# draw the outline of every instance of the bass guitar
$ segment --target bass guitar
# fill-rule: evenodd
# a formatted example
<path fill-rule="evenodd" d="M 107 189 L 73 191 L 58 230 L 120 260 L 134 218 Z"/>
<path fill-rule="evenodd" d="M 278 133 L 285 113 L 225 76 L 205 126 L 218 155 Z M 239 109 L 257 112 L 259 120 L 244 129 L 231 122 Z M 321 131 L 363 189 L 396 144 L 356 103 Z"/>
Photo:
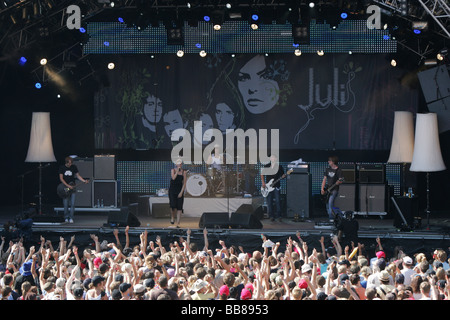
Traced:
<path fill-rule="evenodd" d="M 73 186 L 73 188 L 71 188 L 67 187 L 64 183 L 61 182 L 57 187 L 57 195 L 62 199 L 66 198 L 70 196 L 75 192 L 77 188 L 81 183 L 76 184 L 74 183 L 69 184 Z M 88 182 L 90 181 L 86 179 L 87 183 Z"/>
<path fill-rule="evenodd" d="M 262 197 L 267 197 L 271 191 L 272 192 L 275 188 L 273 186 L 288 175 L 292 173 L 293 169 L 291 169 L 289 170 L 279 178 L 275 180 L 273 179 L 271 179 L 267 184 L 266 182 L 266 187 L 261 187 L 261 194 L 264 196 Z"/>
<path fill-rule="evenodd" d="M 333 185 L 329 187 L 325 187 L 324 190 L 324 194 L 322 196 L 324 201 L 327 202 L 329 198 L 329 197 L 334 189 L 338 186 L 339 182 L 343 182 L 344 180 L 344 178 L 339 178 Z"/>

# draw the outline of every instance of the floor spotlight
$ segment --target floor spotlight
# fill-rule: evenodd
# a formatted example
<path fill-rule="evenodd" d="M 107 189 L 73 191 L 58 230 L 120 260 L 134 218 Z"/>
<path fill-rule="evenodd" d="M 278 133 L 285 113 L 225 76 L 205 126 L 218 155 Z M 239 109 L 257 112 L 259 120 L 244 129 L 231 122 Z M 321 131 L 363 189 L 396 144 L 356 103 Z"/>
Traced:
<path fill-rule="evenodd" d="M 323 56 L 324 55 L 324 51 L 322 50 L 318 50 L 317 53 L 319 56 Z"/>
<path fill-rule="evenodd" d="M 296 49 L 294 52 L 294 53 L 296 56 L 300 56 L 302 53 L 300 49 Z"/>
<path fill-rule="evenodd" d="M 217 31 L 221 29 L 221 25 L 219 24 L 215 24 L 213 27 L 213 29 Z"/>
<path fill-rule="evenodd" d="M 310 8 L 314 8 L 315 4 L 314 2 L 310 2 L 309 5 Z"/>
<path fill-rule="evenodd" d="M 115 68 L 115 64 L 111 62 L 111 63 L 108 64 L 108 69 L 112 70 L 113 69 Z"/>
<path fill-rule="evenodd" d="M 202 57 L 204 57 L 208 54 L 203 50 L 199 52 L 199 55 Z"/>
<path fill-rule="evenodd" d="M 42 65 L 46 65 L 47 63 L 47 59 L 46 58 L 42 58 L 40 61 L 41 66 Z"/>
<path fill-rule="evenodd" d="M 251 23 L 251 27 L 253 30 L 257 30 L 258 29 L 258 25 L 254 23 L 252 25 Z"/>
<path fill-rule="evenodd" d="M 183 50 L 179 50 L 178 52 L 177 50 L 177 56 L 179 57 L 183 57 L 184 55 L 184 51 Z"/>
<path fill-rule="evenodd" d="M 397 65 L 397 61 L 394 59 L 392 59 L 391 62 L 391 66 L 396 67 Z"/>

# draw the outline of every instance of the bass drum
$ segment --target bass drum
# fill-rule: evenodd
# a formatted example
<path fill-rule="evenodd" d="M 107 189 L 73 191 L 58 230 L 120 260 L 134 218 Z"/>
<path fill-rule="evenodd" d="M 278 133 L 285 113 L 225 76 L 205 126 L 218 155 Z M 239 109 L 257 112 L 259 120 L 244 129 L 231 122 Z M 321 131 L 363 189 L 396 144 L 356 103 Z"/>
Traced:
<path fill-rule="evenodd" d="M 189 195 L 196 197 L 202 196 L 205 192 L 207 189 L 207 182 L 205 177 L 201 174 L 193 174 L 187 178 L 186 185 L 186 190 Z"/>

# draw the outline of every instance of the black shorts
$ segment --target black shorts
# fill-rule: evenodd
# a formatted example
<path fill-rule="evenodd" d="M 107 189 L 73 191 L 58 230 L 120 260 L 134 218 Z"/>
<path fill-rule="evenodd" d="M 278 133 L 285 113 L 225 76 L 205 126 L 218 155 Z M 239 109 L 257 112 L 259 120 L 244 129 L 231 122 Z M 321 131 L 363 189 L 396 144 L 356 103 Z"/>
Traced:
<path fill-rule="evenodd" d="M 181 210 L 183 209 L 184 197 L 178 198 L 178 194 L 180 193 L 169 193 L 169 200 L 170 208 L 174 209 Z"/>

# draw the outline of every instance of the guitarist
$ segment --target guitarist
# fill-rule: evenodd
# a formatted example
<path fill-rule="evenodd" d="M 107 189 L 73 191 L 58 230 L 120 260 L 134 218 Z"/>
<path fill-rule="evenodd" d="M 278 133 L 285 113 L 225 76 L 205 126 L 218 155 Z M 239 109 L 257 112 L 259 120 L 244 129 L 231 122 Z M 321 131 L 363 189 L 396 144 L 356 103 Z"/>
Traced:
<path fill-rule="evenodd" d="M 280 181 L 279 181 L 273 185 L 274 189 L 267 195 L 268 215 L 272 222 L 276 219 L 279 219 L 280 222 L 282 222 L 281 214 L 280 193 Z M 282 166 L 278 163 L 278 170 L 275 174 L 271 175 L 261 175 L 262 188 L 266 188 L 266 182 L 268 182 L 272 179 L 276 180 L 280 178 L 284 175 L 284 171 Z M 271 167 L 272 169 L 277 163 L 277 157 L 274 155 L 270 155 L 270 163 L 264 166 L 267 168 Z M 275 200 L 275 212 L 273 209 L 273 200 Z"/>
<path fill-rule="evenodd" d="M 83 179 L 79 174 L 77 166 L 73 164 L 73 159 L 69 156 L 65 158 L 65 164 L 59 167 L 59 180 L 68 188 L 72 190 L 75 188 L 76 178 L 84 183 L 88 183 L 88 180 Z M 65 222 L 73 223 L 76 192 L 70 192 L 70 196 L 63 198 L 64 210 L 64 216 Z M 70 202 L 70 212 L 69 209 L 69 200 Z"/>
<path fill-rule="evenodd" d="M 334 222 L 334 214 L 332 209 L 334 206 L 334 202 L 338 194 L 339 190 L 339 186 L 343 181 L 338 180 L 343 178 L 342 171 L 338 165 L 338 156 L 330 156 L 328 159 L 328 163 L 329 167 L 325 170 L 323 179 L 321 187 L 321 194 L 324 195 L 328 192 L 324 189 L 328 186 L 329 187 L 336 184 L 333 190 L 329 193 L 327 198 L 326 207 L 330 222 Z"/>

